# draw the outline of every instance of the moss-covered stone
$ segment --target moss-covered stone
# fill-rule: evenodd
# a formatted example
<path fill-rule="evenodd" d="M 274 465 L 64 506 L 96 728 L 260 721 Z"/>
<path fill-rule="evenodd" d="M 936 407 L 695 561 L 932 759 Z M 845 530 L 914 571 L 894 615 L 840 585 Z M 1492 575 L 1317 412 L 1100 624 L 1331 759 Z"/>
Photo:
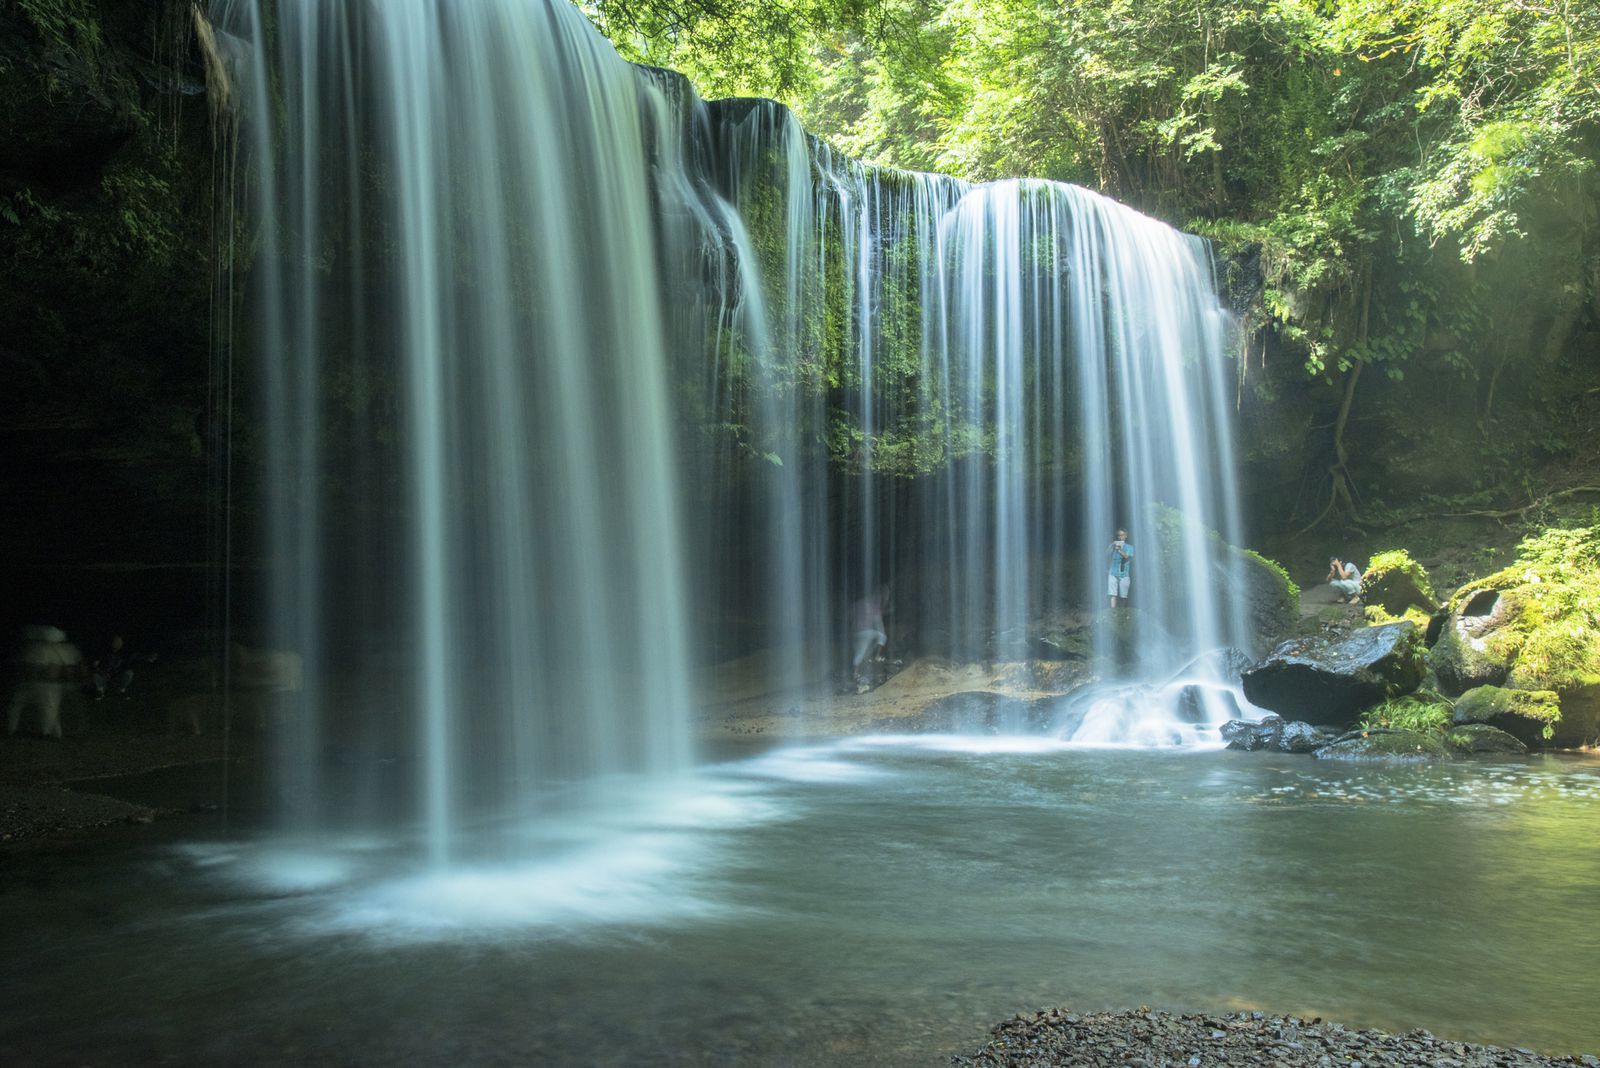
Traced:
<path fill-rule="evenodd" d="M 1444 732 L 1445 743 L 1458 753 L 1518 755 L 1528 753 L 1528 747 L 1521 741 L 1504 731 L 1484 723 L 1471 723 L 1452 726 Z"/>
<path fill-rule="evenodd" d="M 1529 691 L 1482 685 L 1467 692 L 1456 703 L 1452 721 L 1458 724 L 1487 724 L 1498 728 L 1531 745 L 1546 744 L 1555 737 L 1555 727 L 1562 717 L 1559 696 L 1554 691 Z"/>
<path fill-rule="evenodd" d="M 1374 554 L 1362 578 L 1360 597 L 1365 605 L 1382 609 L 1389 618 L 1385 622 L 1415 614 L 1421 615 L 1420 625 L 1426 626 L 1426 618 L 1436 610 L 1437 604 L 1426 570 L 1402 548 Z"/>
<path fill-rule="evenodd" d="M 1481 652 L 1508 664 L 1508 678 L 1516 688 L 1561 690 L 1600 682 L 1600 527 L 1549 530 L 1522 543 L 1515 564 L 1458 590 L 1450 600 L 1452 623 L 1482 619 L 1493 625 L 1480 627 Z"/>
<path fill-rule="evenodd" d="M 1312 754 L 1316 759 L 1400 763 L 1439 761 L 1451 759 L 1451 751 L 1438 733 L 1393 729 L 1364 729 L 1347 733 L 1332 743 L 1317 750 Z"/>
<path fill-rule="evenodd" d="M 1299 618 L 1300 589 L 1281 565 L 1252 550 L 1231 547 L 1244 574 L 1244 592 L 1252 625 L 1258 635 L 1275 638 L 1289 632 Z"/>
<path fill-rule="evenodd" d="M 1522 543 L 1514 564 L 1457 590 L 1447 606 L 1448 616 L 1429 658 L 1447 694 L 1503 684 L 1511 691 L 1547 691 L 1556 694 L 1559 710 L 1553 718 L 1540 717 L 1539 737 L 1524 740 L 1564 746 L 1591 744 L 1600 734 L 1600 527 L 1549 530 Z"/>
<path fill-rule="evenodd" d="M 1478 686 L 1498 685 L 1506 680 L 1518 640 L 1498 635 L 1499 630 L 1517 614 L 1520 595 L 1515 591 L 1482 590 L 1450 610 L 1429 653 L 1429 662 L 1446 694 L 1459 694 Z"/>

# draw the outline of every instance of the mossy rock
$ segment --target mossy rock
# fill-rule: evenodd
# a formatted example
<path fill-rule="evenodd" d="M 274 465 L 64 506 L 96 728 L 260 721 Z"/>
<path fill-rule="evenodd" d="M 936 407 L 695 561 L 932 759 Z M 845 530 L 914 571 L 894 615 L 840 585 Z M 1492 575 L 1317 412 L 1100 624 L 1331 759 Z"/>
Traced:
<path fill-rule="evenodd" d="M 1474 591 L 1468 598 L 1452 598 L 1452 605 L 1429 653 L 1429 662 L 1445 693 L 1457 695 L 1479 686 L 1505 683 L 1522 638 L 1507 627 L 1519 615 L 1521 595 L 1516 591 L 1502 591 L 1486 588 Z"/>
<path fill-rule="evenodd" d="M 1360 598 L 1364 605 L 1378 608 L 1394 619 L 1410 617 L 1414 614 L 1423 617 L 1422 624 L 1439 608 L 1426 570 L 1405 551 L 1397 549 L 1376 554 L 1370 560 L 1361 581 Z"/>
<path fill-rule="evenodd" d="M 1299 620 L 1300 590 L 1281 565 L 1251 550 L 1228 547 L 1239 562 L 1244 576 L 1243 593 L 1251 626 L 1257 638 L 1265 644 L 1291 631 Z"/>
<path fill-rule="evenodd" d="M 1552 691 L 1529 691 L 1490 686 L 1480 686 L 1469 691 L 1456 701 L 1453 722 L 1457 724 L 1485 724 L 1499 728 L 1526 744 L 1536 746 L 1548 744 L 1554 739 L 1557 724 L 1561 719 L 1561 708 L 1558 695 Z"/>
<path fill-rule="evenodd" d="M 1528 753 L 1528 746 L 1509 733 L 1484 723 L 1465 723 L 1451 726 L 1444 734 L 1445 743 L 1458 753 L 1520 755 Z"/>
<path fill-rule="evenodd" d="M 1449 600 L 1449 614 L 1431 658 L 1445 692 L 1462 692 L 1475 686 L 1505 683 L 1514 688 L 1580 694 L 1600 682 L 1600 528 L 1551 529 L 1522 543 L 1515 564 L 1458 590 Z"/>
<path fill-rule="evenodd" d="M 1390 729 L 1367 729 L 1348 732 L 1330 744 L 1314 751 L 1313 756 L 1318 759 L 1394 763 L 1431 762 L 1451 759 L 1451 750 L 1437 733 Z"/>

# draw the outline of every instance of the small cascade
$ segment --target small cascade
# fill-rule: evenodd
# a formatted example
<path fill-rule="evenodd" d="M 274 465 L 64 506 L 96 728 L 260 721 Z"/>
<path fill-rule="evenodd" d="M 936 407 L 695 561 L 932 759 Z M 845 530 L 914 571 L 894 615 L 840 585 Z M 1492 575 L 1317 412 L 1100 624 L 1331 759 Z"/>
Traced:
<path fill-rule="evenodd" d="M 303 699 L 274 735 L 286 820 L 299 828 L 413 819 L 435 864 L 452 864 L 490 818 L 606 805 L 618 778 L 672 780 L 689 770 L 699 669 L 747 656 L 778 695 L 832 693 L 851 675 L 852 606 L 881 592 L 889 609 L 892 654 L 995 660 L 1032 658 L 1046 626 L 1087 634 L 1095 673 L 1108 681 L 1062 731 L 1100 741 L 1186 741 L 1224 715 L 1212 676 L 1148 697 L 1201 653 L 1247 643 L 1225 541 L 1239 540 L 1229 431 L 1227 329 L 1202 243 L 1083 189 L 1032 180 L 983 185 L 862 165 L 813 139 L 782 106 L 752 99 L 703 103 L 678 75 L 627 65 L 565 0 L 214 0 L 210 13 L 241 100 L 254 334 L 267 624 L 259 643 L 302 655 Z M 1122 525 L 1136 547 L 1130 607 L 1106 609 L 1107 544 Z"/>
<path fill-rule="evenodd" d="M 754 465 L 765 491 L 731 514 L 738 528 L 769 531 L 768 554 L 740 587 L 759 601 L 784 691 L 836 682 L 849 663 L 840 642 L 852 602 L 884 587 L 915 622 L 911 651 L 960 659 L 1021 660 L 1038 655 L 1037 634 L 1052 627 L 1087 632 L 1097 673 L 1133 683 L 1165 676 L 1210 650 L 1248 647 L 1237 560 L 1223 545 L 1240 541 L 1229 409 L 1228 317 L 1216 298 L 1205 244 L 1085 189 L 1041 181 L 1007 181 L 974 187 L 954 179 L 867 167 L 806 136 L 786 109 L 766 101 L 735 101 L 711 106 L 720 190 L 748 230 L 737 292 L 747 314 L 765 294 L 746 335 L 755 404 L 724 410 L 729 424 L 747 418 L 769 471 Z M 1067 721 L 1088 739 L 1187 738 L 1196 720 L 1138 685 L 1111 701 L 1132 711 Z M 1136 561 L 1129 606 L 1106 611 L 1109 546 L 1118 528 L 1128 529 Z M 1206 701 L 1200 724 L 1215 727 L 1236 704 Z M 1229 685 L 1206 675 L 1196 685 Z"/>

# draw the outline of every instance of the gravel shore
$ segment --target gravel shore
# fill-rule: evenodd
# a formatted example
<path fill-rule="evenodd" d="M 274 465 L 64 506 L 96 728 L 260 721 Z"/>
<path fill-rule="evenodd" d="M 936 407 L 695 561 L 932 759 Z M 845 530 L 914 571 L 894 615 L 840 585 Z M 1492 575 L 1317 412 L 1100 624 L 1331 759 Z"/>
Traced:
<path fill-rule="evenodd" d="M 953 1063 L 968 1068 L 1045 1068 L 1049 1066 L 1082 1066 L 1086 1068 L 1203 1068 L 1256 1065 L 1278 1068 L 1540 1068 L 1559 1065 L 1600 1068 L 1600 1058 L 1590 1055 L 1552 1057 L 1525 1050 L 1442 1040 L 1421 1029 L 1395 1035 L 1375 1030 L 1353 1030 L 1336 1023 L 1251 1012 L 1210 1015 L 1175 1015 L 1147 1010 L 1078 1014 L 1066 1009 L 1053 1009 L 1004 1021 L 992 1030 L 993 1039 L 971 1057 L 953 1057 Z"/>
<path fill-rule="evenodd" d="M 0 736 L 0 844 L 29 842 L 94 828 L 125 824 L 138 825 L 178 813 L 179 809 L 128 802 L 115 796 L 114 780 L 167 768 L 210 764 L 222 760 L 229 751 L 220 735 L 198 736 L 168 733 L 141 722 L 107 716 L 62 739 L 22 735 Z M 236 756 L 242 748 L 236 741 L 231 752 Z"/>

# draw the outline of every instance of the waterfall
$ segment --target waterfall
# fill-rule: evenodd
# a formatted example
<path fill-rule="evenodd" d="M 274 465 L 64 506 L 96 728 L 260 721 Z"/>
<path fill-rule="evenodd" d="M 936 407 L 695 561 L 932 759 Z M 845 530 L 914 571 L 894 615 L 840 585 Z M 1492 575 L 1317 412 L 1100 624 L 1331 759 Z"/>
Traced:
<path fill-rule="evenodd" d="M 1006 181 L 974 186 L 951 178 L 865 166 L 808 137 L 785 108 L 762 100 L 713 104 L 718 188 L 756 238 L 742 237 L 740 305 L 765 299 L 747 336 L 756 404 L 723 410 L 725 422 L 749 421 L 773 470 L 756 473 L 768 491 L 754 503 L 755 528 L 772 532 L 765 566 L 740 586 L 760 597 L 783 688 L 836 679 L 848 657 L 837 645 L 850 602 L 888 583 L 903 609 L 901 649 L 968 660 L 1023 660 L 1040 655 L 1040 634 L 1053 630 L 1083 637 L 1098 676 L 1137 684 L 1172 678 L 1199 659 L 1204 669 L 1184 683 L 1225 683 L 1212 650 L 1249 648 L 1238 557 L 1225 547 L 1241 540 L 1230 427 L 1229 320 L 1215 293 L 1205 244 L 1082 188 L 1042 181 Z M 1099 741 L 1192 739 L 1240 710 L 1202 685 L 1185 713 L 1174 707 L 1182 685 L 1156 695 L 1123 685 L 1079 695 L 1057 725 L 1063 736 Z M 1119 527 L 1129 530 L 1136 560 L 1129 608 L 1106 612 L 1109 545 Z M 793 407 L 802 396 L 835 407 L 835 415 Z M 815 661 L 833 628 L 832 665 Z"/>
<path fill-rule="evenodd" d="M 850 673 L 850 605 L 875 589 L 890 590 L 894 653 L 992 660 L 1035 657 L 1042 627 L 1083 635 L 1098 678 L 1150 684 L 1211 649 L 1247 642 L 1222 538 L 1237 542 L 1225 328 L 1202 243 L 1083 189 L 1033 180 L 983 184 L 862 165 L 808 136 L 784 107 L 762 100 L 701 101 L 679 76 L 626 64 L 565 0 L 214 0 L 210 13 L 241 97 L 256 397 L 267 645 L 302 654 L 305 690 L 272 737 L 290 825 L 413 819 L 436 865 L 458 860 L 465 830 L 501 813 L 536 815 L 605 798 L 617 776 L 672 780 L 690 768 L 700 669 L 755 654 L 780 694 L 828 692 Z M 1063 719 L 1064 735 L 1162 740 L 1110 690 Z M 1106 546 L 1121 525 L 1136 546 L 1131 608 L 1105 609 Z"/>
<path fill-rule="evenodd" d="M 553 806 L 616 774 L 673 775 L 688 767 L 692 656 L 663 294 L 658 284 L 658 214 L 649 175 L 662 91 L 628 65 L 566 3 L 278 0 L 268 20 L 255 0 L 225 0 L 214 7 L 244 90 L 258 248 L 249 300 L 259 324 L 271 644 L 304 654 L 307 692 L 279 746 L 280 777 L 296 823 L 326 824 L 329 761 L 391 749 L 415 777 L 404 787 L 435 862 L 452 861 L 460 830 L 490 812 Z M 381 810 L 386 796 L 374 785 L 368 805 Z"/>

